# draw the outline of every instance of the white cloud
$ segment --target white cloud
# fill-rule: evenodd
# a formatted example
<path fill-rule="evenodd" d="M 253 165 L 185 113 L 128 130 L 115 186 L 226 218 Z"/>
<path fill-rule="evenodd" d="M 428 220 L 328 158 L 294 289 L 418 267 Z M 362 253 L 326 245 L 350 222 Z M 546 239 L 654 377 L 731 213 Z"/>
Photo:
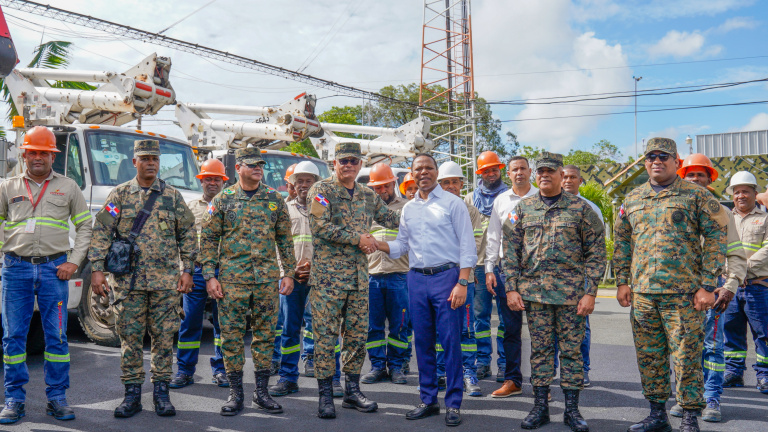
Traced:
<path fill-rule="evenodd" d="M 750 121 L 744 126 L 735 131 L 747 131 L 764 130 L 768 130 L 768 113 L 758 113 L 750 119 Z"/>
<path fill-rule="evenodd" d="M 745 29 L 753 29 L 759 25 L 758 21 L 750 17 L 736 17 L 727 19 L 723 24 L 711 30 L 714 32 L 721 33 L 727 33 L 734 30 Z"/>
<path fill-rule="evenodd" d="M 648 53 L 652 58 L 667 57 L 672 57 L 679 58 L 692 56 L 701 53 L 705 42 L 705 36 L 697 31 L 691 32 L 671 30 L 655 44 L 648 48 Z"/>

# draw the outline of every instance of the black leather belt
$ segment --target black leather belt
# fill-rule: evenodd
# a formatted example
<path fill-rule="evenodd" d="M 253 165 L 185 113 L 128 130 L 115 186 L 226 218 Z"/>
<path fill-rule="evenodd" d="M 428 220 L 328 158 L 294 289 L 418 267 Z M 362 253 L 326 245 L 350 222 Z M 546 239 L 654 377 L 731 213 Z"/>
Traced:
<path fill-rule="evenodd" d="M 20 256 L 12 252 L 9 252 L 8 255 L 22 260 L 30 263 L 34 265 L 44 264 L 57 259 L 61 257 L 66 255 L 66 252 L 62 252 L 47 256 Z"/>
<path fill-rule="evenodd" d="M 451 263 L 435 267 L 419 268 L 411 269 L 421 274 L 430 275 L 434 275 L 459 266 L 455 263 Z"/>

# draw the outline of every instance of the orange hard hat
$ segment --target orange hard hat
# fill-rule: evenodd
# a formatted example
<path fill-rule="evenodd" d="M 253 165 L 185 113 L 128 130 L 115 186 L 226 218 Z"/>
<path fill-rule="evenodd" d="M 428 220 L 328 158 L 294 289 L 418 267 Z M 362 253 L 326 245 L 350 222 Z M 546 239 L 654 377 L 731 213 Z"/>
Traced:
<path fill-rule="evenodd" d="M 480 154 L 478 158 L 477 163 L 478 168 L 475 174 L 481 174 L 486 169 L 494 166 L 498 166 L 500 170 L 506 166 L 506 165 L 500 161 L 498 156 L 495 152 L 487 151 Z"/>
<path fill-rule="evenodd" d="M 199 179 L 203 179 L 205 177 L 216 176 L 220 176 L 226 182 L 229 178 L 225 174 L 225 167 L 223 163 L 217 159 L 213 158 L 207 160 L 201 165 L 200 172 L 196 177 Z"/>
<path fill-rule="evenodd" d="M 677 174 L 682 178 L 684 178 L 687 172 L 689 167 L 703 167 L 709 173 L 710 177 L 713 182 L 718 178 L 719 174 L 714 168 L 710 159 L 705 154 L 695 153 L 686 157 L 683 161 L 680 168 L 678 169 Z"/>
<path fill-rule="evenodd" d="M 409 171 L 405 176 L 402 183 L 401 183 L 399 187 L 401 194 L 405 196 L 406 194 L 406 190 L 408 186 L 411 182 L 415 184 L 415 180 L 414 180 L 412 175 Z"/>
<path fill-rule="evenodd" d="M 390 166 L 382 162 L 379 162 L 372 167 L 369 176 L 370 181 L 367 184 L 369 187 L 381 185 L 396 181 L 397 180 Z"/>
<path fill-rule="evenodd" d="M 34 150 L 54 152 L 60 152 L 56 146 L 56 138 L 53 132 L 49 129 L 43 126 L 36 126 L 25 133 L 23 145 L 18 148 L 28 150 Z"/>
<path fill-rule="evenodd" d="M 295 169 L 298 164 L 299 163 L 296 163 L 291 165 L 287 168 L 286 173 L 284 179 L 286 182 L 290 183 L 290 179 L 289 181 L 290 176 L 294 173 Z"/>

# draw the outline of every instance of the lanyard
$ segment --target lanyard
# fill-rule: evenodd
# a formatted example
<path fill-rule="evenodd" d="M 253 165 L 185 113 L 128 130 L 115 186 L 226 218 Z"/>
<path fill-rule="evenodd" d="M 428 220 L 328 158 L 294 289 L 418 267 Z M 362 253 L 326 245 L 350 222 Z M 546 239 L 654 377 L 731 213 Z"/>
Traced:
<path fill-rule="evenodd" d="M 51 180 L 46 180 L 43 186 L 37 199 L 38 200 L 34 202 L 32 192 L 28 182 L 26 178 L 24 179 L 30 202 L 32 203 L 33 209 L 33 214 L 35 210 L 46 190 L 49 182 Z"/>

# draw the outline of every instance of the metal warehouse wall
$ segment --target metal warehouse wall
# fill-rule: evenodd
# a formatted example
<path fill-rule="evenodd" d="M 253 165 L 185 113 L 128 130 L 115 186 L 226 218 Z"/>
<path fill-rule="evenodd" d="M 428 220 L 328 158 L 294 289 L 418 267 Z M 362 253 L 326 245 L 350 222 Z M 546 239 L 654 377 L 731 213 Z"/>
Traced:
<path fill-rule="evenodd" d="M 702 153 L 710 157 L 721 157 L 740 156 L 768 154 L 768 130 L 762 130 L 760 131 L 753 131 L 700 135 L 696 135 L 697 152 Z"/>

